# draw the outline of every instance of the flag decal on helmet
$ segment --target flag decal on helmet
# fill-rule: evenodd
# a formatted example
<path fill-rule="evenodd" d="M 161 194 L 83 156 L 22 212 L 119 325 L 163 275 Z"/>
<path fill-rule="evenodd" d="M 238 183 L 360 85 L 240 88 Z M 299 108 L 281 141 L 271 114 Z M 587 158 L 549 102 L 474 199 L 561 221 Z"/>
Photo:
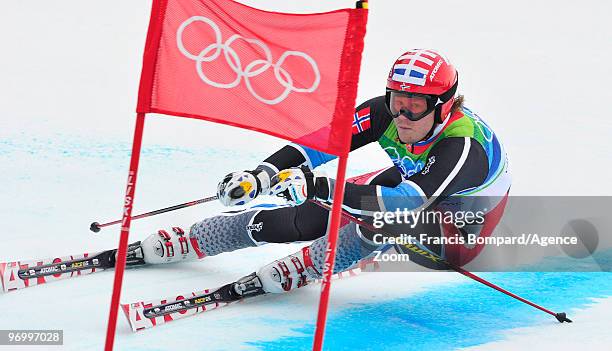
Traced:
<path fill-rule="evenodd" d="M 421 86 L 425 86 L 427 76 L 430 72 L 435 59 L 438 55 L 427 50 L 416 50 L 418 51 L 410 52 L 402 56 L 397 60 L 409 60 L 408 63 L 396 63 L 393 68 L 391 80 L 413 84 Z"/>

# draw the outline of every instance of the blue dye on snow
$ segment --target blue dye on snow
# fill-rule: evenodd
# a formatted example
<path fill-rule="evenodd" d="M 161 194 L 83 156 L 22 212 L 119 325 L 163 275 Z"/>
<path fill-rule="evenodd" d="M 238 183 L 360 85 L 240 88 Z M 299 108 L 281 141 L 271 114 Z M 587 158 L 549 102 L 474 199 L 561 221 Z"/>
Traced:
<path fill-rule="evenodd" d="M 477 345 L 501 339 L 503 330 L 532 325 L 558 323 L 555 318 L 476 282 L 467 282 L 463 284 L 450 284 L 437 285 L 434 289 L 387 302 L 360 305 L 330 314 L 326 331 L 325 350 L 448 350 Z M 481 276 L 529 300 L 557 312 L 567 312 L 570 319 L 573 308 L 583 308 L 592 302 L 591 298 L 612 296 L 612 274 L 607 272 L 572 273 L 528 272 L 507 273 L 488 273 Z M 256 342 L 247 344 L 263 350 L 306 350 L 311 348 L 314 325 L 310 324 L 296 330 L 304 336 L 282 338 L 268 342 Z"/>

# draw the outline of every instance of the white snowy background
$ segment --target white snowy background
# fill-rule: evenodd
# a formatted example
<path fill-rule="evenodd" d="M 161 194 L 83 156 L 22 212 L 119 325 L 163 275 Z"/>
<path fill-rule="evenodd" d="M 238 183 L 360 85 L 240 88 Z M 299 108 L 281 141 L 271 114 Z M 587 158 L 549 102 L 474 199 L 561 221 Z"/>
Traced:
<path fill-rule="evenodd" d="M 47 257 L 116 247 L 119 228 L 105 229 L 95 236 L 88 230 L 90 222 L 120 218 L 132 138 L 141 61 L 151 3 L 143 0 L 121 1 L 66 0 L 62 1 L 3 1 L 0 16 L 0 221 L 0 261 Z M 460 71 L 460 92 L 466 96 L 466 102 L 494 128 L 506 146 L 512 167 L 514 195 L 612 195 L 612 153 L 609 148 L 612 126 L 608 106 L 612 98 L 611 3 L 604 1 L 414 1 L 372 0 L 358 95 L 358 101 L 382 94 L 391 62 L 407 48 L 430 47 L 444 51 Z M 487 323 L 488 318 L 517 303 L 484 289 L 476 290 L 481 295 L 443 301 L 431 298 L 427 309 L 407 311 L 407 320 L 386 322 L 403 324 L 403 332 L 377 337 L 385 332 L 370 322 L 385 320 L 384 308 L 366 313 L 355 307 L 425 296 L 450 296 L 475 284 L 453 273 L 366 274 L 334 284 L 327 348 L 346 349 L 373 338 L 367 349 L 428 349 L 452 324 L 444 324 L 462 303 L 484 305 L 472 328 L 492 328 L 497 332 L 472 341 L 457 335 L 454 343 L 436 344 L 441 350 L 459 347 L 482 350 L 541 346 L 553 349 L 607 349 L 612 342 L 610 275 L 565 275 L 551 282 L 580 281 L 593 285 L 580 287 L 572 296 L 580 299 L 579 309 L 571 309 L 572 300 L 561 303 L 577 323 L 561 325 L 547 318 L 523 317 L 540 313 L 527 309 L 512 323 Z M 282 140 L 208 122 L 152 115 L 147 117 L 134 214 L 212 195 L 219 178 L 233 170 L 249 169 L 286 142 Z M 132 335 L 122 315 L 118 321 L 116 350 L 212 350 L 309 348 L 319 289 L 315 286 L 273 298 L 265 297 Z M 64 329 L 66 350 L 103 349 L 113 273 L 107 272 L 0 295 L 0 329 Z M 296 245 L 271 245 L 208 258 L 202 262 L 127 271 L 121 301 L 128 302 L 215 286 L 251 272 L 273 259 L 295 251 Z M 223 210 L 219 204 L 213 203 L 133 222 L 130 240 L 141 240 L 157 229 L 173 225 L 187 225 Z M 326 11 L 355 5 L 353 1 L 251 1 L 242 2 L 262 9 L 301 13 Z M 354 175 L 390 164 L 381 150 L 373 144 L 350 155 L 349 174 Z M 517 293 L 543 282 L 538 276 L 523 284 L 520 276 L 490 275 L 489 279 L 514 285 Z M 558 301 L 557 291 L 543 289 L 532 297 L 542 303 Z M 347 336 L 354 325 L 340 320 L 349 314 L 361 332 L 353 340 Z M 333 333 L 336 319 L 347 335 Z M 427 324 L 438 319 L 436 327 Z"/>

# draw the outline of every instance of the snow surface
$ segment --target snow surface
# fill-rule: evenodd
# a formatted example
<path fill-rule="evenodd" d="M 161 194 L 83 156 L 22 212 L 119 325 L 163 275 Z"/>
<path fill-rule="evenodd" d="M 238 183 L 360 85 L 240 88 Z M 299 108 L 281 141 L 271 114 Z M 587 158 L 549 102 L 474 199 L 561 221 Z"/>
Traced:
<path fill-rule="evenodd" d="M 555 324 L 542 326 L 543 325 L 512 329 L 504 333 L 505 340 L 493 342 L 463 349 L 467 351 L 493 350 L 511 350 L 528 349 L 536 345 L 541 345 L 551 349 L 556 348 L 557 345 L 562 345 L 563 349 L 578 349 L 593 350 L 609 348 L 612 343 L 612 335 L 609 328 L 602 328 L 602 324 L 609 320 L 609 314 L 612 309 L 612 298 L 594 299 L 592 306 L 579 310 L 572 314 L 577 323 L 570 325 L 566 324 L 561 327 Z M 575 337 L 582 334 L 582 338 Z"/>
<path fill-rule="evenodd" d="M 59 2 L 6 2 L 0 15 L 0 31 L 3 43 L 0 58 L 0 163 L 2 239 L 0 261 L 44 257 L 116 247 L 119 229 L 106 229 L 94 236 L 88 229 L 90 221 L 119 219 L 129 160 L 140 65 L 151 1 L 65 1 Z M 607 21 L 612 5 L 602 1 L 523 1 L 416 2 L 372 1 L 358 97 L 359 101 L 382 93 L 390 64 L 405 48 L 434 47 L 444 51 L 460 69 L 461 89 L 469 105 L 489 122 L 505 143 L 512 164 L 514 195 L 611 195 L 612 155 L 608 147 L 612 122 L 605 109 L 612 96 L 608 83 L 612 78 L 611 28 Z M 326 344 L 328 349 L 448 349 L 472 347 L 486 349 L 534 347 L 561 350 L 585 346 L 589 349 L 609 349 L 612 285 L 609 273 L 491 273 L 486 278 L 556 310 L 565 310 L 576 323 L 562 325 L 493 291 L 451 273 L 371 273 L 334 283 Z M 229 171 L 252 167 L 285 142 L 275 138 L 195 120 L 149 116 L 147 120 L 134 214 L 214 194 L 217 181 Z M 309 349 L 311 342 L 319 289 L 313 286 L 281 296 L 263 297 L 133 335 L 122 318 L 117 330 L 116 350 L 164 350 Z M 0 329 L 65 329 L 65 350 L 102 349 L 113 275 L 109 272 L 0 295 Z M 297 244 L 247 249 L 186 264 L 127 271 L 121 301 L 128 302 L 215 286 L 251 272 L 271 260 L 297 250 Z M 142 239 L 157 229 L 173 225 L 185 226 L 223 210 L 216 202 L 133 222 L 131 240 Z M 353 1 L 284 2 L 253 0 L 244 2 L 263 9 L 293 12 L 315 12 L 353 6 Z M 370 145 L 350 156 L 350 176 L 390 164 L 379 148 Z M 334 162 L 326 170 L 334 175 Z"/>

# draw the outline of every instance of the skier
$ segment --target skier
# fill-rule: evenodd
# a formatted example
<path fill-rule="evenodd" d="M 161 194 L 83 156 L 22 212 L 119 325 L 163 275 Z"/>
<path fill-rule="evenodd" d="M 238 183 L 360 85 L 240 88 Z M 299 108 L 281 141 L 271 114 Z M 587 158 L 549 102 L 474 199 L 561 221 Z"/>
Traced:
<path fill-rule="evenodd" d="M 416 49 L 405 52 L 394 62 L 387 79 L 386 94 L 369 100 L 356 107 L 352 129 L 351 151 L 376 141 L 392 160 L 394 166 L 348 180 L 342 207 L 352 214 L 371 222 L 376 213 L 399 210 L 432 211 L 478 209 L 484 216 L 470 227 L 470 233 L 477 232 L 481 237 L 490 235 L 502 216 L 510 185 L 507 159 L 502 145 L 492 129 L 476 114 L 464 106 L 464 97 L 457 94 L 458 74 L 454 66 L 441 54 L 434 50 Z M 199 258 L 265 244 L 315 240 L 300 251 L 271 263 L 234 284 L 232 294 L 244 296 L 266 292 L 283 292 L 302 286 L 322 276 L 327 239 L 328 212 L 307 199 L 330 203 L 335 181 L 313 170 L 335 157 L 297 144 L 289 144 L 266 159 L 253 170 L 233 172 L 222 179 L 218 186 L 219 200 L 226 206 L 243 205 L 260 195 L 278 195 L 288 200 L 285 206 L 261 205 L 240 211 L 231 211 L 193 224 L 188 233 L 177 227 L 167 231 L 161 230 L 140 243 L 130 245 L 127 264 L 164 263 Z M 350 222 L 340 229 L 334 273 L 344 271 L 383 246 L 375 240 L 375 233 Z M 425 233 L 433 237 L 448 237 L 466 234 L 466 226 L 459 226 L 454 223 L 387 224 L 382 228 L 391 233 Z M 435 245 L 416 242 L 417 246 L 426 252 L 431 252 L 457 265 L 463 265 L 474 259 L 482 249 L 483 245 Z M 397 251 L 410 254 L 412 261 L 433 269 L 444 268 L 396 244 Z M 447 201 L 452 198 L 479 200 L 473 201 Z"/>

